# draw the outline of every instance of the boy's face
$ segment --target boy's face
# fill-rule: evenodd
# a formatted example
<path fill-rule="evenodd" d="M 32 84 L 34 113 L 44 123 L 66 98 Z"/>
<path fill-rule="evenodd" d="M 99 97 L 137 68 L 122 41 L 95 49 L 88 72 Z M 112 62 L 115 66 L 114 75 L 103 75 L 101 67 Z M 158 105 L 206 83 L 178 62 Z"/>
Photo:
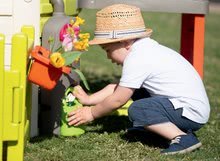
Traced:
<path fill-rule="evenodd" d="M 119 65 L 123 65 L 123 63 L 129 51 L 127 49 L 124 42 L 115 42 L 117 43 L 112 43 L 99 45 L 103 48 L 102 49 L 106 51 L 108 59 L 111 59 L 113 64 L 114 63 L 115 63 Z"/>

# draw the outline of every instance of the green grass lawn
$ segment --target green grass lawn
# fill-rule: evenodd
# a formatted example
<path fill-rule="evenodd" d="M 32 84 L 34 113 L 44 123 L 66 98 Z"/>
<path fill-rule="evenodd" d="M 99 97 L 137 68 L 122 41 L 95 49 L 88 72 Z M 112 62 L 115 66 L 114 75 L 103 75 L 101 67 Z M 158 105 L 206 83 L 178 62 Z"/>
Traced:
<path fill-rule="evenodd" d="M 210 13 L 206 18 L 205 52 L 204 77 L 204 83 L 210 100 L 211 108 L 211 114 L 209 122 L 202 129 L 197 132 L 198 137 L 204 145 L 200 149 L 190 154 L 170 156 L 164 156 L 160 155 L 161 148 L 163 148 L 162 139 L 156 136 L 150 136 L 144 133 L 140 134 L 137 134 L 133 137 L 126 135 L 126 128 L 131 126 L 131 125 L 126 116 L 109 116 L 95 121 L 86 127 L 86 133 L 78 138 L 72 137 L 42 136 L 32 138 L 25 148 L 25 156 L 24 160 L 29 161 L 41 160 L 44 161 L 61 161 L 86 160 L 103 161 L 110 160 L 115 161 L 124 160 L 131 161 L 135 160 L 158 161 L 164 160 L 174 161 L 178 160 L 187 161 L 220 161 L 220 136 L 219 138 L 220 131 L 220 76 L 219 72 L 220 68 L 220 49 L 219 45 L 220 41 L 220 31 L 219 33 L 220 23 L 219 18 L 220 14 L 214 14 Z M 81 63 L 81 68 L 85 74 L 93 91 L 101 88 L 110 82 L 118 80 L 120 73 L 120 67 L 118 66 L 112 65 L 103 52 L 99 47 L 90 47 L 89 51 L 82 56 Z M 160 42 L 160 43 L 179 51 L 180 33 L 180 14 L 150 13 L 144 13 L 144 18 L 147 26 L 154 30 L 152 37 Z M 95 10 L 83 10 L 79 15 L 87 20 L 83 30 L 90 33 L 95 27 Z"/>

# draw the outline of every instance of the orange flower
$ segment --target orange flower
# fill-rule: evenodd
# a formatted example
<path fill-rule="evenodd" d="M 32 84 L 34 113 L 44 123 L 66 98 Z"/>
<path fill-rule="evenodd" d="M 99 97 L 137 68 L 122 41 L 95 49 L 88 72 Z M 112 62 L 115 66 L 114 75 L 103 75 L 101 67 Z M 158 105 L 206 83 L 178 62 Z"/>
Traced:
<path fill-rule="evenodd" d="M 62 56 L 61 53 L 57 52 L 53 53 L 52 53 L 50 57 L 50 62 L 54 67 L 59 68 L 63 66 L 64 66 L 65 62 L 65 60 Z"/>

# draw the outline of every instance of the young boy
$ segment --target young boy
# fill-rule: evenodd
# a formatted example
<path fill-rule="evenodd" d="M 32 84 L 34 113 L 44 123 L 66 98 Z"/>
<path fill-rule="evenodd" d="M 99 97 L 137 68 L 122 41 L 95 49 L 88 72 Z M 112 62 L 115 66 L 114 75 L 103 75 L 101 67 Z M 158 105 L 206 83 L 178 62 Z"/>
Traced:
<path fill-rule="evenodd" d="M 85 107 L 71 112 L 68 119 L 69 125 L 77 126 L 81 124 L 87 123 L 106 115 L 119 108 L 129 100 L 133 94 L 139 91 L 138 89 L 144 89 L 149 93 L 150 97 L 142 95 L 143 98 L 133 102 L 128 111 L 130 120 L 132 121 L 134 127 L 143 127 L 147 130 L 154 132 L 171 141 L 171 145 L 160 153 L 167 154 L 186 153 L 199 148 L 201 144 L 193 132 L 199 129 L 208 121 L 210 110 L 209 102 L 202 81 L 200 77 L 191 64 L 176 52 L 158 43 L 149 37 L 153 31 L 150 29 L 146 29 L 141 13 L 140 9 L 134 6 L 122 4 L 116 4 L 103 9 L 96 14 L 96 29 L 94 39 L 90 41 L 90 45 L 99 44 L 106 52 L 108 57 L 114 63 L 122 65 L 122 75 L 119 84 L 111 84 L 99 91 L 91 95 L 87 95 L 81 87 L 77 86 L 74 94 Z"/>

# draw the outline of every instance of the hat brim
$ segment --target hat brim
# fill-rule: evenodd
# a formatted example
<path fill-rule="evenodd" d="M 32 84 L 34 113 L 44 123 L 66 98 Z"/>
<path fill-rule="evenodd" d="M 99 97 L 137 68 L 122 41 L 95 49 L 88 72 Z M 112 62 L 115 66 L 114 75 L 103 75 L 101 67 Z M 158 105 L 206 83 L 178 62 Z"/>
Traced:
<path fill-rule="evenodd" d="M 105 44 L 117 42 L 127 40 L 139 38 L 150 37 L 153 31 L 151 30 L 153 29 L 146 29 L 146 32 L 141 35 L 136 35 L 127 37 L 112 39 L 114 38 L 109 39 L 111 38 L 94 38 L 94 39 L 89 41 L 89 45 L 94 45 Z"/>

